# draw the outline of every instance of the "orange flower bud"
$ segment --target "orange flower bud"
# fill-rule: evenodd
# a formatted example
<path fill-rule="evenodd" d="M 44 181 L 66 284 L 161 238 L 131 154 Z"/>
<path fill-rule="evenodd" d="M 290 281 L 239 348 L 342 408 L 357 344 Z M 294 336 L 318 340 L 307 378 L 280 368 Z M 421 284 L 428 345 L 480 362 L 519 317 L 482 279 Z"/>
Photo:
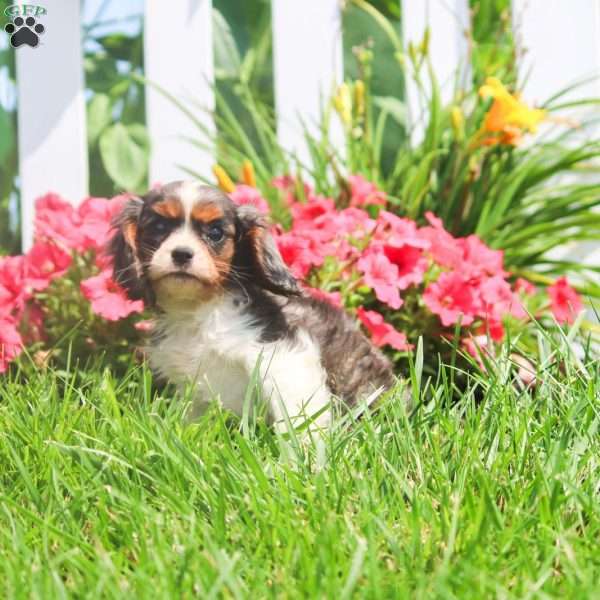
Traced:
<path fill-rule="evenodd" d="M 242 170 L 242 175 L 241 180 L 242 178 L 243 183 L 251 187 L 256 187 L 256 181 L 255 172 L 252 163 L 247 159 L 243 161 Z"/>
<path fill-rule="evenodd" d="M 217 180 L 219 187 L 224 191 L 228 193 L 235 191 L 235 185 L 227 173 L 222 167 L 217 164 L 213 166 L 213 172 Z"/>

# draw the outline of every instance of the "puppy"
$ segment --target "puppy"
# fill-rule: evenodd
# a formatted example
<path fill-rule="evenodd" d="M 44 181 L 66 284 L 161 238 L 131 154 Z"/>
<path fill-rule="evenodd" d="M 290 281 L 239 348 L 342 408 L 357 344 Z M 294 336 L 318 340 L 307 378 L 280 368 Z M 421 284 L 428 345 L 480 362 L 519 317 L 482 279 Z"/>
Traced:
<path fill-rule="evenodd" d="M 114 278 L 125 288 L 132 299 L 142 298 L 158 310 L 157 322 L 147 353 L 150 366 L 156 374 L 181 386 L 191 381 L 195 387 L 192 415 L 200 414 L 205 404 L 217 397 L 225 408 L 241 415 L 248 384 L 257 371 L 271 421 L 284 430 L 287 417 L 296 426 L 311 417 L 318 426 L 328 426 L 331 418 L 330 403 L 333 395 L 348 406 L 379 389 L 389 388 L 394 381 L 390 363 L 358 329 L 355 323 L 341 310 L 304 294 L 282 260 L 264 217 L 252 206 L 236 206 L 229 197 L 218 189 L 191 182 L 174 182 L 148 192 L 144 197 L 130 200 L 115 223 L 116 231 L 110 245 L 114 268 Z"/>

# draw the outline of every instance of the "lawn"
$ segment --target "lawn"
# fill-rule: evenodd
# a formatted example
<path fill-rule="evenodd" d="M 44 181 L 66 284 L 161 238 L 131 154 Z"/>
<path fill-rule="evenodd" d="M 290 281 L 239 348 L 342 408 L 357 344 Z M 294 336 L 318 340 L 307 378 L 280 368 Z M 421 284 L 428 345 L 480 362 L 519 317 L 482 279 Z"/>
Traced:
<path fill-rule="evenodd" d="M 0 385 L 0 557 L 0 594 L 10 598 L 113 597 L 289 598 L 494 597 L 598 597 L 600 514 L 598 499 L 599 459 L 600 378 L 598 364 L 571 355 L 566 337 L 557 348 L 544 347 L 536 388 L 527 392 L 509 380 L 508 360 L 499 359 L 486 377 L 474 376 L 458 401 L 452 398 L 453 370 L 442 368 L 437 381 L 420 381 L 419 368 L 412 368 L 413 389 L 420 389 L 418 407 L 409 415 L 392 393 L 378 411 L 313 442 L 275 434 L 259 422 L 234 420 L 215 408 L 198 423 L 184 425 L 185 398 L 153 389 L 151 375 L 143 368 L 132 368 L 126 377 L 115 377 L 107 370 L 43 373 L 20 382 L 18 376 L 5 377 Z"/>

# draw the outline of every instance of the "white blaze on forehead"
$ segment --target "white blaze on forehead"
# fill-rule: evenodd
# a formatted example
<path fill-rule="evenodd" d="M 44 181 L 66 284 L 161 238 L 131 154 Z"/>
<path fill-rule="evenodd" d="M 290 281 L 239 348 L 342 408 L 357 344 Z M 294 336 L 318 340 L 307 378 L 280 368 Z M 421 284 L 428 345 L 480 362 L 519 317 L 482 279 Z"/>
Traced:
<path fill-rule="evenodd" d="M 186 221 L 190 220 L 192 210 L 199 197 L 199 190 L 200 184 L 192 181 L 183 181 L 178 192 L 178 194 L 183 207 Z"/>

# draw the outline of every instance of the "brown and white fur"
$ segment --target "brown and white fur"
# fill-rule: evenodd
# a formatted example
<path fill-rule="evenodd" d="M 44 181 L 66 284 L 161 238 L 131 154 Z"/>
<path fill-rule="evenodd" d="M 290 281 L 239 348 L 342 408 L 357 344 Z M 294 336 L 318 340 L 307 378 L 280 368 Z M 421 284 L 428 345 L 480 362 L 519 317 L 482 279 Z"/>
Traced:
<path fill-rule="evenodd" d="M 235 205 L 228 196 L 217 189 L 192 182 L 174 182 L 151 191 L 144 197 L 130 200 L 117 220 L 117 231 L 109 247 L 114 260 L 115 279 L 124 286 L 131 298 L 143 298 L 158 310 L 157 324 L 147 351 L 150 367 L 160 376 L 181 386 L 192 383 L 196 386 L 192 414 L 199 414 L 208 401 L 218 398 L 224 407 L 241 415 L 247 387 L 256 368 L 272 422 L 284 427 L 286 414 L 296 424 L 317 413 L 316 424 L 326 426 L 330 420 L 330 403 L 333 395 L 349 405 L 379 389 L 389 387 L 393 380 L 390 363 L 367 339 L 345 313 L 325 302 L 304 295 L 283 262 L 270 233 L 266 219 L 253 207 Z"/>

